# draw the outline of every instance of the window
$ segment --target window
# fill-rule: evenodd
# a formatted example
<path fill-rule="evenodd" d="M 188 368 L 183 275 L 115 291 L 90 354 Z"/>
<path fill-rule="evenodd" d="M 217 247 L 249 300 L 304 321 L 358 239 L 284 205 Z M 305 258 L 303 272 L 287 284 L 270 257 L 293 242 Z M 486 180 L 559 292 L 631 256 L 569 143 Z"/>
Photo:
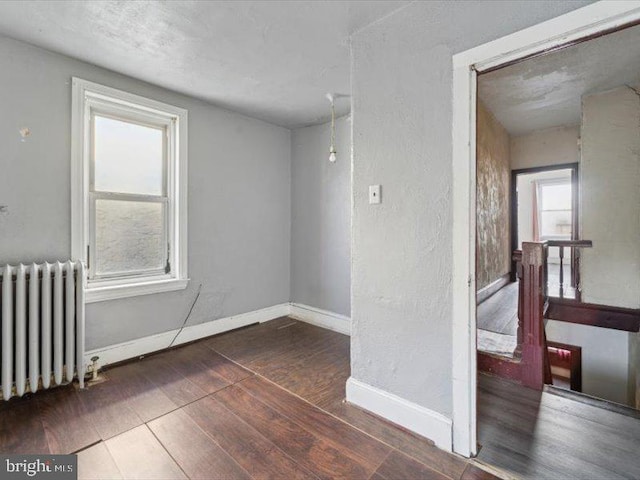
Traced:
<path fill-rule="evenodd" d="M 187 283 L 186 220 L 186 144 L 187 112 L 179 108 L 74 78 L 73 82 L 72 183 L 72 251 L 74 258 L 84 260 L 88 268 L 87 302 L 98 301 L 186 288 Z"/>
<path fill-rule="evenodd" d="M 538 188 L 539 218 L 541 240 L 567 240 L 571 239 L 572 231 L 572 188 L 570 180 L 558 180 L 554 181 L 538 181 Z"/>

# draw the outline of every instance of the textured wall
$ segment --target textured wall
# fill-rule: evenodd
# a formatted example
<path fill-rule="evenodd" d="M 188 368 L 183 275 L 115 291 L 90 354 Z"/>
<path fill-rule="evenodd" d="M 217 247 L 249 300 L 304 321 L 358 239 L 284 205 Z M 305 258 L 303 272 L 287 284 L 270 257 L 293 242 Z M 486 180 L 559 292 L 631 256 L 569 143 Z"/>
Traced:
<path fill-rule="evenodd" d="M 511 262 L 509 230 L 510 220 L 510 158 L 509 149 L 510 141 L 508 133 L 479 100 L 477 112 L 477 202 L 476 281 L 478 290 L 488 285 L 510 271 Z"/>
<path fill-rule="evenodd" d="M 510 162 L 512 170 L 579 162 L 580 156 L 580 148 L 578 144 L 580 135 L 580 126 L 565 126 L 535 131 L 528 134 L 510 137 Z"/>
<path fill-rule="evenodd" d="M 336 121 L 336 146 L 339 159 L 334 163 L 328 162 L 328 152 L 330 140 L 330 124 L 292 130 L 291 207 L 292 212 L 291 263 L 291 301 L 350 316 L 350 238 L 351 123 L 350 118 L 341 118 Z"/>
<path fill-rule="evenodd" d="M 352 108 L 354 149 L 352 195 L 352 375 L 354 379 L 392 393 L 427 408 L 450 416 L 452 408 L 452 231 L 452 55 L 456 53 L 569 11 L 591 2 L 501 2 L 415 2 L 356 33 L 352 38 Z M 368 205 L 368 185 L 382 184 L 382 205 Z"/>
<path fill-rule="evenodd" d="M 100 347 L 178 328 L 183 321 L 200 283 L 203 292 L 189 322 L 195 324 L 289 301 L 290 249 L 290 131 L 256 120 L 78 61 L 12 40 L 0 37 L 0 145 L 0 205 L 8 205 L 8 211 L 0 214 L 0 262 L 38 261 L 68 258 L 70 254 L 70 177 L 71 77 L 75 76 L 186 108 L 189 112 L 189 275 L 191 280 L 187 290 L 91 304 L 87 307 L 87 348 Z M 27 142 L 20 142 L 19 129 L 26 126 L 32 130 Z"/>
<path fill-rule="evenodd" d="M 582 156 L 580 173 L 582 190 L 581 229 L 581 238 L 593 240 L 593 248 L 582 251 L 581 268 L 581 279 L 584 301 L 594 303 L 640 309 L 640 95 L 626 86 L 610 91 L 583 97 L 582 133 Z"/>

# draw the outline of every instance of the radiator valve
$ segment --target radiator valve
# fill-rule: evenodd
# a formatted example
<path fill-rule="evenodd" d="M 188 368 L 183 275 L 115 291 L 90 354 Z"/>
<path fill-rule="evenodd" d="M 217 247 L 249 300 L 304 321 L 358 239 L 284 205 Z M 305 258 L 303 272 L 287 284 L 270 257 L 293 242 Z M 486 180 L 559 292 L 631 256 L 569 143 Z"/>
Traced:
<path fill-rule="evenodd" d="M 91 358 L 92 363 L 91 368 L 92 377 L 92 381 L 97 381 L 98 379 L 98 368 L 99 370 L 98 364 L 99 356 L 95 356 Z"/>

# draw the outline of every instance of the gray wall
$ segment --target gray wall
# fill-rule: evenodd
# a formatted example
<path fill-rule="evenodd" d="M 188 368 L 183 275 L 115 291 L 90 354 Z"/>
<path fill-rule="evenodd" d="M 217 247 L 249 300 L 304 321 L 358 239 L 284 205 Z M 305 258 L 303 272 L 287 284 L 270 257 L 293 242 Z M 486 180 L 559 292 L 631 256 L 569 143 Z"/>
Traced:
<path fill-rule="evenodd" d="M 0 264 L 63 259 L 70 256 L 70 153 L 71 77 L 75 76 L 186 108 L 189 112 L 189 287 L 184 291 L 90 304 L 87 308 L 87 349 L 104 346 L 177 328 L 182 322 L 201 282 L 202 294 L 189 323 L 194 324 L 287 302 L 290 291 L 290 131 L 78 61 L 0 36 L 0 205 L 8 205 L 8 211 L 0 214 Z M 31 128 L 31 136 L 22 144 L 18 131 L 22 127 Z"/>
<path fill-rule="evenodd" d="M 327 161 L 330 142 L 330 124 L 326 124 L 298 129 L 292 132 L 292 173 L 291 199 L 292 203 L 291 274 L 291 301 L 350 316 L 350 216 L 351 124 L 350 118 L 341 118 L 336 121 L 336 146 L 339 158 L 334 164 Z"/>
<path fill-rule="evenodd" d="M 589 2 L 415 2 L 355 34 L 352 39 L 353 191 L 352 236 L 352 376 L 356 379 L 446 415 L 452 413 L 452 139 L 452 55 L 456 53 L 577 8 Z M 372 184 L 383 184 L 382 205 L 368 205 L 368 186 Z"/>

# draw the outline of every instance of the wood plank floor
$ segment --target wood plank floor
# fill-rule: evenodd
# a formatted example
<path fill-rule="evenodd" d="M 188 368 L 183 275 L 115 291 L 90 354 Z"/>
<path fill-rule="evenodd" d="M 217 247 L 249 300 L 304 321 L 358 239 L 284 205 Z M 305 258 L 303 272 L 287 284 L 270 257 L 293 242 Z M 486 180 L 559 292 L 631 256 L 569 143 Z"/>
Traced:
<path fill-rule="evenodd" d="M 106 381 L 80 391 L 69 385 L 0 404 L 0 453 L 78 453 L 79 479 L 334 479 L 400 479 L 490 479 L 497 478 L 460 457 L 438 450 L 431 442 L 343 402 L 345 383 L 349 375 L 349 337 L 287 318 L 283 318 L 214 337 L 105 370 Z"/>
<path fill-rule="evenodd" d="M 517 316 L 518 300 L 518 282 L 512 282 L 503 287 L 493 295 L 477 306 L 477 328 L 500 334 L 513 336 L 517 335 L 518 320 Z"/>
<path fill-rule="evenodd" d="M 501 469 L 516 477 L 528 479 L 640 479 L 640 420 L 635 418 L 546 392 L 538 392 L 495 377 L 480 375 L 478 396 L 479 442 L 482 446 L 478 459 Z"/>

